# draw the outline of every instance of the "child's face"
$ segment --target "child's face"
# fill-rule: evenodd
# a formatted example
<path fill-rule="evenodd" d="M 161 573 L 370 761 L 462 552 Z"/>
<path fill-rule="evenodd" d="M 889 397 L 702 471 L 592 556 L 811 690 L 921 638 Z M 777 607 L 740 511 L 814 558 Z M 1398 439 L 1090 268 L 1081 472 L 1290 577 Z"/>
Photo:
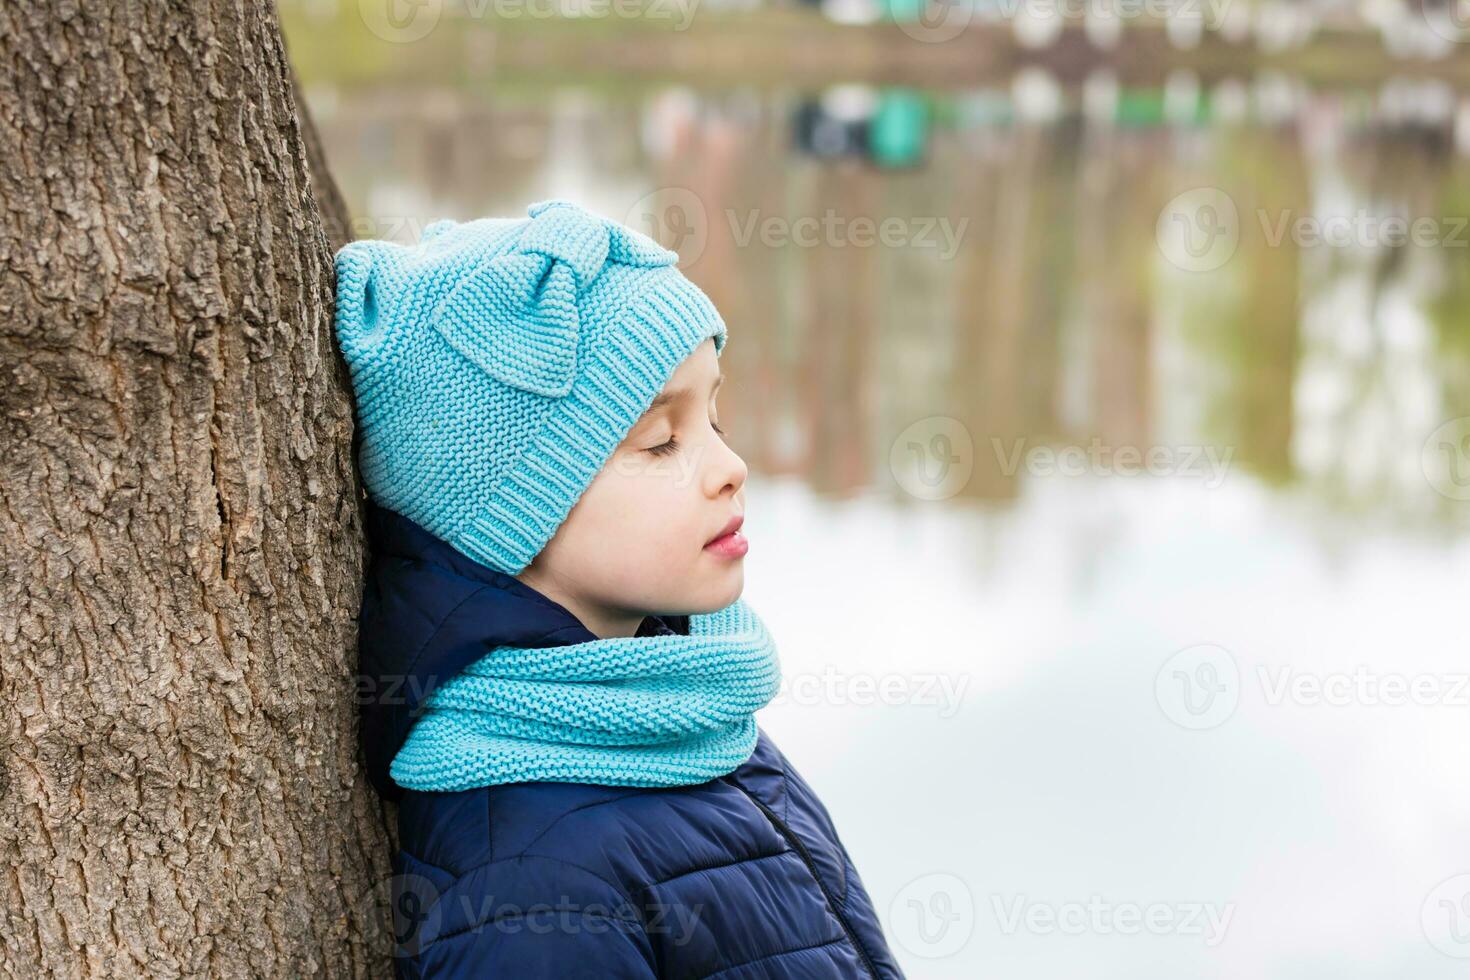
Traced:
<path fill-rule="evenodd" d="M 743 547 L 714 549 L 705 547 L 733 517 L 744 514 L 745 462 L 727 446 L 717 429 L 716 390 L 721 377 L 712 339 L 708 339 L 678 367 L 651 408 L 628 433 L 541 553 L 517 578 L 563 605 L 598 637 L 633 635 L 645 614 L 698 614 L 720 609 L 737 599 L 743 588 Z"/>

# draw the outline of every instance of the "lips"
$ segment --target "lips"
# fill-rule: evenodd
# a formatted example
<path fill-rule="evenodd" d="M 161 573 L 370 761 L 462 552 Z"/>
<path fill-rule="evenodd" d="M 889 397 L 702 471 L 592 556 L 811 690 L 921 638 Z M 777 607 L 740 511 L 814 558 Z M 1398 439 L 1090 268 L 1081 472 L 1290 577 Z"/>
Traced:
<path fill-rule="evenodd" d="M 705 544 L 704 551 L 724 559 L 738 559 L 743 557 L 749 549 L 749 541 L 738 531 L 743 522 L 743 516 L 736 516 L 729 521 L 718 535 Z"/>
<path fill-rule="evenodd" d="M 736 515 L 729 520 L 719 532 L 706 542 L 706 546 L 713 543 L 721 538 L 738 531 L 743 524 L 743 515 Z"/>

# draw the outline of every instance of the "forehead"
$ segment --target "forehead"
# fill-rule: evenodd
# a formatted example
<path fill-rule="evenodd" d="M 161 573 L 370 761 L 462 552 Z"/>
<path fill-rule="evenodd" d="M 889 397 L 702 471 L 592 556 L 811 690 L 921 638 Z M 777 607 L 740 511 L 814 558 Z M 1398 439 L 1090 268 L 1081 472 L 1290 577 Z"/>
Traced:
<path fill-rule="evenodd" d="M 725 379 L 725 375 L 721 373 L 702 384 L 689 378 L 671 380 L 664 390 L 656 395 L 642 417 L 644 419 L 654 416 L 690 399 L 713 393 Z"/>
<path fill-rule="evenodd" d="M 667 392 L 693 388 L 707 388 L 724 379 L 712 339 L 706 339 L 680 362 L 665 383 L 663 391 Z"/>
<path fill-rule="evenodd" d="M 690 383 L 686 379 L 684 385 L 672 378 L 664 390 L 656 395 L 648 407 L 629 431 L 629 435 L 662 418 L 692 399 L 712 398 L 720 385 L 725 379 L 725 375 L 721 373 L 707 383 Z"/>
<path fill-rule="evenodd" d="M 684 358 L 672 373 L 665 385 L 665 389 L 684 387 L 704 379 L 712 381 L 720 374 L 719 360 L 715 354 L 713 339 L 706 339 Z"/>

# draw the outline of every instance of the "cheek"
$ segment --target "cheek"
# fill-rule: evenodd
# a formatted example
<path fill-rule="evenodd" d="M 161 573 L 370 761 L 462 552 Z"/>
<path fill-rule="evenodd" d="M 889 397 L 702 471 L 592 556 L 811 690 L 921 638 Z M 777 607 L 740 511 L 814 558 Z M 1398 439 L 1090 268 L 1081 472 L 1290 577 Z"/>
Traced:
<path fill-rule="evenodd" d="M 575 535 L 577 551 L 602 570 L 614 570 L 614 575 L 643 574 L 654 568 L 668 568 L 672 557 L 682 555 L 688 559 L 698 553 L 704 528 L 691 481 L 694 477 L 681 473 L 671 459 L 652 465 L 633 460 L 599 474 L 577 506 Z"/>
<path fill-rule="evenodd" d="M 690 484 L 692 477 L 679 471 L 673 460 L 665 460 L 616 485 L 613 494 L 623 524 L 649 542 L 665 542 L 689 537 L 691 522 L 697 519 L 697 508 L 693 506 L 694 491 Z"/>

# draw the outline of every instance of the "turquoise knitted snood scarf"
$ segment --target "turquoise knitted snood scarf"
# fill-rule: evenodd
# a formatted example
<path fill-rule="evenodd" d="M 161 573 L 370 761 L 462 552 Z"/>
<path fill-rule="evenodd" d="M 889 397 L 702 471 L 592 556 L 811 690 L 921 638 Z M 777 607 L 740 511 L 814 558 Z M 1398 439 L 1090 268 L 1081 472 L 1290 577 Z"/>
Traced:
<path fill-rule="evenodd" d="M 639 786 L 693 785 L 732 771 L 751 756 L 758 738 L 754 712 L 772 699 L 780 686 L 780 668 L 774 644 L 763 623 L 742 599 L 723 609 L 690 617 L 690 634 L 611 638 L 546 648 L 498 647 L 434 691 L 425 701 L 426 709 L 390 765 L 390 775 L 400 785 L 413 790 L 454 791 L 493 784 L 550 781 Z"/>

